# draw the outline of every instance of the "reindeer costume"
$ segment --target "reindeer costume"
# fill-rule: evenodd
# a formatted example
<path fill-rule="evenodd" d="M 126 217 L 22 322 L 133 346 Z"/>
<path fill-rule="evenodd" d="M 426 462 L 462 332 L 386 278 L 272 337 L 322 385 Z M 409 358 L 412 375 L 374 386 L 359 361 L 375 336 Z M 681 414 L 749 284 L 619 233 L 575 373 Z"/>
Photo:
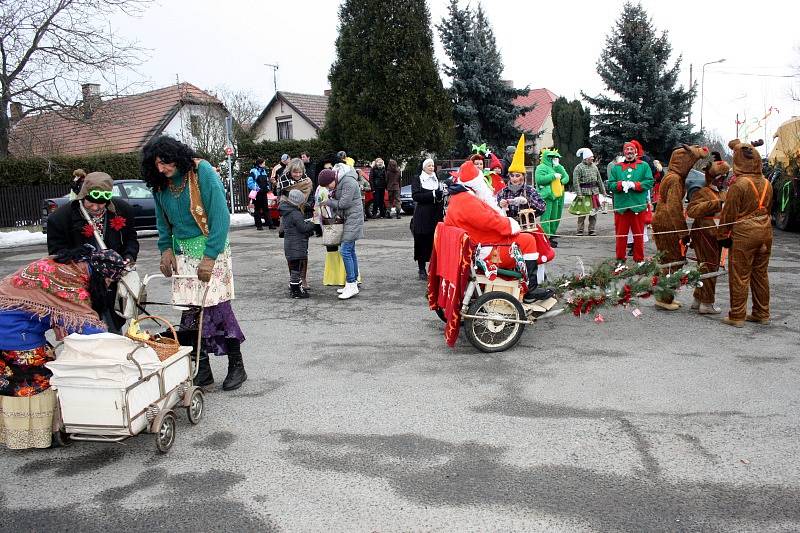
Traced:
<path fill-rule="evenodd" d="M 730 166 L 723 160 L 718 152 L 712 152 L 714 161 L 705 166 L 706 185 L 693 194 L 692 199 L 688 205 L 687 212 L 688 217 L 694 219 L 691 232 L 691 245 L 695 252 L 700 272 L 705 273 L 716 272 L 720 266 L 721 249 L 717 239 L 718 231 L 716 221 L 722 208 L 722 200 L 720 194 L 720 186 L 730 170 Z M 716 277 L 703 280 L 703 285 L 694 289 L 694 302 L 691 309 L 697 309 L 700 314 L 717 314 L 721 311 L 714 305 L 715 299 Z"/>
<path fill-rule="evenodd" d="M 685 144 L 673 151 L 670 159 L 668 172 L 661 182 L 659 193 L 660 199 L 652 221 L 656 246 L 659 252 L 663 254 L 661 261 L 665 264 L 685 260 L 685 246 L 683 242 L 688 239 L 689 232 L 684 212 L 685 181 L 688 174 L 696 162 L 708 155 L 708 149 L 695 145 L 690 146 Z M 670 296 L 663 299 L 656 299 L 655 304 L 659 307 L 668 310 L 677 310 L 681 305 Z M 669 232 L 662 234 L 658 232 Z"/>
<path fill-rule="evenodd" d="M 761 158 L 755 147 L 764 143 L 759 140 L 750 144 L 742 143 L 738 138 L 729 142 L 729 146 L 734 152 L 733 169 L 736 179 L 728 189 L 720 220 L 719 236 L 721 246 L 730 248 L 729 267 L 730 312 L 723 322 L 736 327 L 742 327 L 745 320 L 762 324 L 769 324 L 769 292 L 768 267 L 773 237 L 770 214 L 773 197 L 772 185 L 763 177 Z M 748 287 L 752 294 L 752 314 L 746 314 Z"/>

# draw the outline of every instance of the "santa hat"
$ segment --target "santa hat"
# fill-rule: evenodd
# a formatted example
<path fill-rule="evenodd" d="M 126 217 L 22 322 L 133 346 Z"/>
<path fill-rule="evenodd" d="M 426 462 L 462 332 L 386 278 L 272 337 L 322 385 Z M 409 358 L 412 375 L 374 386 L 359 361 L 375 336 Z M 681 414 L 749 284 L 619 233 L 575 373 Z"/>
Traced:
<path fill-rule="evenodd" d="M 581 148 L 577 151 L 576 156 L 583 160 L 587 159 L 594 156 L 593 152 L 589 148 L 583 147 L 585 148 Z"/>
<path fill-rule="evenodd" d="M 519 139 L 517 145 L 511 164 L 509 165 L 508 172 L 516 172 L 524 174 L 526 171 L 524 162 L 525 142 L 524 134 L 522 134 Z"/>
<path fill-rule="evenodd" d="M 490 160 L 489 169 L 492 170 L 501 170 L 502 168 L 502 164 L 501 162 L 494 153 L 490 153 Z"/>
<path fill-rule="evenodd" d="M 466 184 L 481 176 L 481 172 L 480 171 L 471 160 L 466 160 L 460 167 L 457 173 L 452 174 L 456 179 L 459 183 Z"/>

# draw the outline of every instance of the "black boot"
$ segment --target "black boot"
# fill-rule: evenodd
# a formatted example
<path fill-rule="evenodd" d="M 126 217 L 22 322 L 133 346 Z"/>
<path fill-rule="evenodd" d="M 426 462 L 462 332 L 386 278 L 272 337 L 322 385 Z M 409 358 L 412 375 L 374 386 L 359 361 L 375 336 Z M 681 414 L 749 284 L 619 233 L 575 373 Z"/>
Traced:
<path fill-rule="evenodd" d="M 537 276 L 538 264 L 536 260 L 526 260 L 525 263 L 528 275 L 528 290 L 523 298 L 523 302 L 528 303 L 539 300 L 544 300 L 551 297 L 553 295 L 553 291 L 549 289 L 538 288 L 538 281 Z"/>
<path fill-rule="evenodd" d="M 290 283 L 290 294 L 292 299 L 299 299 L 308 297 L 307 293 L 305 293 L 305 297 L 300 283 Z"/>
<path fill-rule="evenodd" d="M 196 376 L 193 381 L 194 385 L 200 387 L 211 386 L 214 382 L 214 380 L 210 364 L 209 357 L 205 350 L 201 350 L 198 363 L 198 371 Z"/>
<path fill-rule="evenodd" d="M 247 375 L 244 368 L 240 347 L 240 342 L 238 339 L 226 338 L 228 349 L 228 372 L 222 387 L 224 391 L 228 391 L 235 390 L 241 387 L 242 383 L 247 380 Z"/>

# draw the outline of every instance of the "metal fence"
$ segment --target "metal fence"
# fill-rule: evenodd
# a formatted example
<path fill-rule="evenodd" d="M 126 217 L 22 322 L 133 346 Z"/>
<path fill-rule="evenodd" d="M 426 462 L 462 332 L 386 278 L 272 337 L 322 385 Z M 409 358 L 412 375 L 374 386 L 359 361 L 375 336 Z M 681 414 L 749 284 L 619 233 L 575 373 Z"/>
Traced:
<path fill-rule="evenodd" d="M 37 225 L 41 223 L 41 206 L 44 199 L 63 196 L 69 192 L 69 184 L 39 184 L 26 186 L 0 186 L 0 227 L 15 227 Z"/>

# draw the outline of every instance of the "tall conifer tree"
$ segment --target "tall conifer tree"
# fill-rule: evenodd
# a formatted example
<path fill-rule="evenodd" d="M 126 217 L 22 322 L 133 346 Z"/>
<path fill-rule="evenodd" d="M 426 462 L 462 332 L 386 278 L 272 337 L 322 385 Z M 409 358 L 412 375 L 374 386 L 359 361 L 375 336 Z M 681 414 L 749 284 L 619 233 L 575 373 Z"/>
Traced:
<path fill-rule="evenodd" d="M 506 146 L 515 143 L 521 132 L 515 125 L 516 118 L 533 108 L 514 106 L 514 98 L 528 93 L 528 89 L 517 90 L 505 84 L 502 79 L 504 65 L 490 24 L 480 4 L 474 12 L 468 7 L 460 8 L 457 0 L 450 0 L 448 14 L 437 27 L 451 65 L 445 66 L 445 73 L 453 79 L 450 94 L 453 104 L 456 129 L 456 153 L 463 155 L 468 152 L 472 144 L 486 142 L 499 151 Z"/>
<path fill-rule="evenodd" d="M 639 140 L 653 157 L 665 160 L 676 145 L 696 142 L 699 134 L 691 132 L 687 120 L 694 88 L 687 90 L 677 84 L 681 60 L 680 55 L 672 66 L 668 65 L 672 50 L 666 30 L 659 34 L 641 4 L 626 2 L 621 15 L 606 39 L 606 44 L 597 64 L 597 71 L 611 95 L 583 96 L 596 110 L 593 116 L 595 134 L 592 138 L 593 151 L 607 161 L 620 151 L 624 142 L 633 139 Z"/>
<path fill-rule="evenodd" d="M 453 124 L 451 103 L 440 79 L 434 54 L 430 15 L 425 0 L 344 0 L 339 11 L 340 30 L 336 43 L 336 57 L 329 75 L 331 91 L 323 136 L 332 146 L 343 149 L 360 158 L 417 156 L 423 151 L 444 152 L 451 150 Z"/>
<path fill-rule="evenodd" d="M 554 147 L 560 151 L 562 164 L 570 173 L 581 160 L 576 155 L 577 150 L 582 147 L 589 147 L 590 112 L 584 109 L 578 100 L 569 101 L 563 97 L 558 97 L 553 104 L 551 112 L 553 123 L 553 137 Z"/>

